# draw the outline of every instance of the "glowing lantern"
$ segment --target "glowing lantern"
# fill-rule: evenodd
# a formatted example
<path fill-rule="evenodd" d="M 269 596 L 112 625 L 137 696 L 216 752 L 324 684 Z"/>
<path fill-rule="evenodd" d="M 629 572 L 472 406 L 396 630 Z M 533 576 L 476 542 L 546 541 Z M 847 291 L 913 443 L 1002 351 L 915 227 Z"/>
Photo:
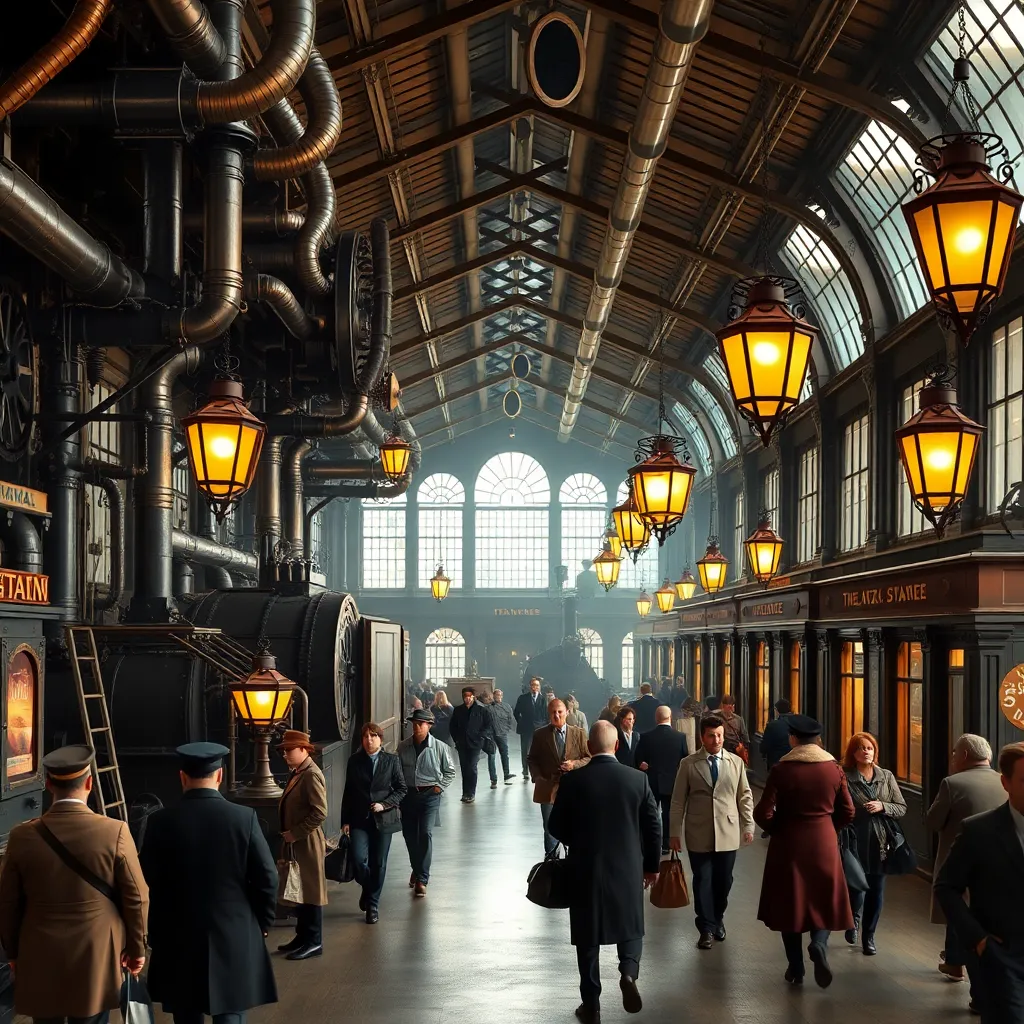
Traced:
<path fill-rule="evenodd" d="M 389 481 L 396 484 L 400 482 L 406 474 L 412 451 L 409 443 L 402 438 L 392 434 L 379 448 L 380 459 L 383 472 Z"/>
<path fill-rule="evenodd" d="M 684 570 L 680 579 L 676 581 L 674 585 L 677 596 L 681 600 L 689 600 L 695 592 L 697 582 L 688 566 Z"/>
<path fill-rule="evenodd" d="M 646 617 L 650 612 L 652 605 L 652 598 L 643 590 L 640 595 L 636 598 L 636 606 L 638 614 L 642 617 Z"/>
<path fill-rule="evenodd" d="M 609 546 L 613 555 L 617 558 L 622 558 L 622 541 L 618 534 L 616 528 L 613 524 L 608 527 L 603 536 L 605 541 Z"/>
<path fill-rule="evenodd" d="M 771 526 L 770 513 L 766 510 L 761 510 L 758 526 L 752 534 L 744 543 L 748 560 L 753 576 L 765 586 L 777 575 L 784 543 Z"/>
<path fill-rule="evenodd" d="M 629 483 L 630 487 L 629 494 L 624 502 L 612 510 L 612 519 L 622 546 L 630 556 L 635 564 L 640 554 L 646 547 L 650 538 L 650 528 L 644 519 L 640 516 L 635 503 L 632 490 L 632 479 Z"/>
<path fill-rule="evenodd" d="M 653 437 L 641 439 L 638 445 L 638 458 L 646 454 L 644 460 L 629 470 L 632 492 L 638 513 L 656 537 L 660 547 L 683 518 L 688 506 L 693 484 L 697 470 L 687 461 L 681 463 L 676 453 L 679 448 L 687 458 L 679 439 L 660 434 Z"/>
<path fill-rule="evenodd" d="M 606 592 L 617 584 L 622 560 L 614 554 L 608 540 L 606 539 L 601 553 L 594 559 L 593 564 L 598 581 L 604 588 Z"/>
<path fill-rule="evenodd" d="M 662 586 L 655 591 L 655 595 L 659 608 L 662 613 L 668 613 L 672 611 L 676 600 L 676 593 L 674 585 L 666 577 Z"/>
<path fill-rule="evenodd" d="M 717 537 L 710 537 L 705 555 L 696 562 L 702 588 L 709 594 L 717 593 L 725 587 L 727 580 L 728 559 L 720 553 Z"/>
<path fill-rule="evenodd" d="M 450 588 L 451 580 L 445 573 L 443 565 L 439 564 L 434 574 L 430 580 L 430 584 L 432 596 L 439 602 L 444 600 L 447 596 Z"/>

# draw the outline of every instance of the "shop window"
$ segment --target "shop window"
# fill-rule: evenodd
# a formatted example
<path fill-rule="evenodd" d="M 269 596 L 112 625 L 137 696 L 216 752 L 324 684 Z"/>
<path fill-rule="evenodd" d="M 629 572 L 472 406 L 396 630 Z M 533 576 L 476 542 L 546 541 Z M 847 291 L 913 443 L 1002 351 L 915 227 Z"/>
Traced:
<path fill-rule="evenodd" d="M 30 780 L 36 774 L 39 734 L 39 665 L 34 651 L 23 644 L 10 656 L 7 669 L 6 722 L 4 758 L 4 777 L 8 787 L 20 781 Z"/>
<path fill-rule="evenodd" d="M 798 535 L 797 563 L 804 563 L 813 560 L 817 555 L 820 543 L 819 534 L 819 446 L 812 446 L 801 452 L 799 462 Z"/>
<path fill-rule="evenodd" d="M 899 780 L 921 785 L 923 773 L 923 659 L 921 643 L 900 643 L 897 658 L 897 757 L 896 774 Z"/>
<path fill-rule="evenodd" d="M 695 640 L 693 646 L 693 666 L 692 697 L 699 702 L 703 699 L 702 658 L 702 642 L 699 640 Z"/>
<path fill-rule="evenodd" d="M 865 414 L 847 425 L 844 430 L 843 439 L 841 512 L 841 551 L 853 551 L 866 545 L 868 529 L 869 446 L 870 440 L 869 416 Z"/>
<path fill-rule="evenodd" d="M 901 460 L 897 457 L 895 470 L 897 478 L 898 506 L 898 536 L 905 537 L 924 532 L 931 528 L 924 516 L 912 501 L 909 484 Z M 927 379 L 923 379 L 902 390 L 899 410 L 899 422 L 902 427 L 918 410 L 920 392 L 927 383 Z"/>
<path fill-rule="evenodd" d="M 864 730 L 864 662 L 863 643 L 859 641 L 842 642 L 840 669 L 841 729 L 841 748 L 844 752 L 853 735 Z"/>
<path fill-rule="evenodd" d="M 461 589 L 463 585 L 463 517 L 465 498 L 465 488 L 458 478 L 448 472 L 428 475 L 419 486 L 417 493 L 418 519 L 417 586 L 429 590 L 431 578 L 440 562 L 444 565 L 446 575 L 451 579 L 451 589 Z"/>
<path fill-rule="evenodd" d="M 394 498 L 380 499 L 364 499 L 362 506 L 362 563 L 361 568 L 363 589 L 392 589 L 405 588 L 406 581 L 406 494 Z"/>
<path fill-rule="evenodd" d="M 758 641 L 756 649 L 756 660 L 755 664 L 756 676 L 756 732 L 763 733 L 768 722 L 771 702 L 770 667 L 770 651 L 768 645 L 765 641 Z"/>
<path fill-rule="evenodd" d="M 460 678 L 465 675 L 466 643 L 462 635 L 456 630 L 445 627 L 433 631 L 428 635 L 425 645 L 425 655 L 426 677 L 435 690 L 444 687 L 450 678 Z"/>
<path fill-rule="evenodd" d="M 963 649 L 958 648 L 949 650 L 948 663 L 948 695 L 949 749 L 951 753 L 956 739 L 965 732 L 964 700 L 965 696 L 965 653 Z"/>
<path fill-rule="evenodd" d="M 736 579 L 741 579 L 746 573 L 746 560 L 744 546 L 744 542 L 746 538 L 745 523 L 745 497 L 742 488 L 735 494 L 734 509 L 734 527 L 733 562 Z"/>
<path fill-rule="evenodd" d="M 1022 413 L 1024 409 L 1024 356 L 1022 352 L 1022 319 L 1018 318 L 994 331 L 991 350 L 989 400 L 987 412 L 989 461 L 987 505 L 989 512 L 996 512 L 1009 488 L 1022 479 L 1022 455 L 1024 451 L 1022 436 Z"/>
<path fill-rule="evenodd" d="M 732 643 L 729 639 L 722 642 L 722 684 L 721 691 L 722 695 L 728 694 L 732 692 L 731 684 L 732 680 L 731 674 L 732 668 Z"/>
<path fill-rule="evenodd" d="M 762 506 L 769 514 L 773 527 L 778 531 L 780 524 L 779 518 L 780 504 L 780 471 L 778 467 L 774 467 L 766 473 L 763 480 L 761 500 Z"/>
<path fill-rule="evenodd" d="M 799 640 L 790 642 L 789 651 L 788 676 L 788 698 L 792 707 L 792 713 L 800 713 L 801 673 L 801 652 Z"/>
<path fill-rule="evenodd" d="M 633 632 L 628 632 L 622 640 L 621 649 L 621 686 L 625 689 L 633 689 L 635 685 L 635 646 Z"/>

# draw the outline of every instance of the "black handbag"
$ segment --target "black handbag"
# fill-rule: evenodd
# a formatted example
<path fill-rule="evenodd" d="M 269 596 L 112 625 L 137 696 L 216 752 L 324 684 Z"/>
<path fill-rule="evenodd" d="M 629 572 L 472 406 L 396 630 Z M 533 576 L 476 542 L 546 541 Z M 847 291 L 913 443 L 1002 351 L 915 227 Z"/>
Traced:
<path fill-rule="evenodd" d="M 884 875 L 903 875 L 915 872 L 918 864 L 916 855 L 897 820 L 887 816 L 884 822 L 887 838 L 882 867 Z"/>
<path fill-rule="evenodd" d="M 351 854 L 351 839 L 349 835 L 342 834 L 339 841 L 338 847 L 327 854 L 324 864 L 324 874 L 327 879 L 340 883 L 346 883 L 354 880 L 354 866 Z"/>
<path fill-rule="evenodd" d="M 839 844 L 844 875 L 848 889 L 851 893 L 858 892 L 866 892 L 869 886 L 863 866 L 856 851 L 856 840 L 855 835 L 849 828 L 845 828 L 839 832 Z"/>
<path fill-rule="evenodd" d="M 559 847 L 555 848 L 544 860 L 531 868 L 527 881 L 527 898 L 536 905 L 549 909 L 567 909 L 570 904 L 570 874 L 567 860 L 558 856 Z"/>

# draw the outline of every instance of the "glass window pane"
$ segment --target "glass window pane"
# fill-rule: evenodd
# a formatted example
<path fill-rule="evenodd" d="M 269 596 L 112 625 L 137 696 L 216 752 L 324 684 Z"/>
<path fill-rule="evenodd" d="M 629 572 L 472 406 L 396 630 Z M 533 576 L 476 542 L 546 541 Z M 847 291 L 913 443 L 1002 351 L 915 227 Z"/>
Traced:
<path fill-rule="evenodd" d="M 396 589 L 405 587 L 406 515 L 406 499 L 403 495 L 392 499 L 365 499 L 362 508 L 362 589 Z"/>
<path fill-rule="evenodd" d="M 429 684 L 436 690 L 444 687 L 450 678 L 465 677 L 466 643 L 461 634 L 451 628 L 442 628 L 429 633 L 425 645 L 426 678 Z"/>
<path fill-rule="evenodd" d="M 430 580 L 439 564 L 443 564 L 446 574 L 451 580 L 451 589 L 461 589 L 463 585 L 462 541 L 465 490 L 459 479 L 447 472 L 429 475 L 417 489 L 418 517 L 417 585 L 421 588 L 430 588 Z"/>
<path fill-rule="evenodd" d="M 629 631 L 623 639 L 621 646 L 621 686 L 625 689 L 634 689 L 634 659 L 635 655 L 633 633 Z"/>

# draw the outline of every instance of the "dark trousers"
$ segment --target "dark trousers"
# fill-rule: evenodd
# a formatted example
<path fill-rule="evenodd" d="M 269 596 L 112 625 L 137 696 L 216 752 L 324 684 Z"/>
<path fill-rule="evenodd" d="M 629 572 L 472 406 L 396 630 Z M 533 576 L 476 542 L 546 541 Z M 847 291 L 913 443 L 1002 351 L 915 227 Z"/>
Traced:
<path fill-rule="evenodd" d="M 457 748 L 462 779 L 463 797 L 475 797 L 478 778 L 478 765 L 481 749 L 468 747 L 460 744 Z"/>
<path fill-rule="evenodd" d="M 943 959 L 947 965 L 964 967 L 967 971 L 969 983 L 971 1001 L 979 1007 L 982 1001 L 980 990 L 979 967 L 976 956 L 971 956 L 971 951 L 967 950 L 961 942 L 952 924 L 947 921 Z"/>
<path fill-rule="evenodd" d="M 295 909 L 296 925 L 296 938 L 306 945 L 322 945 L 322 930 L 323 908 L 318 905 L 297 905 Z"/>
<path fill-rule="evenodd" d="M 204 1016 L 201 1012 L 186 1011 L 173 1013 L 174 1024 L 203 1024 Z M 246 1017 L 245 1012 L 236 1012 L 234 1013 L 224 1013 L 211 1015 L 214 1024 L 245 1024 Z"/>
<path fill-rule="evenodd" d="M 521 750 L 522 772 L 524 779 L 529 777 L 528 755 L 532 743 L 533 733 L 523 733 L 519 735 Z"/>
<path fill-rule="evenodd" d="M 508 778 L 510 774 L 508 741 L 506 736 L 495 737 L 494 741 L 496 748 L 496 752 L 493 751 L 487 754 L 487 759 L 490 782 L 497 782 L 496 763 L 496 753 L 500 756 L 504 777 Z"/>
<path fill-rule="evenodd" d="M 1024 948 L 1020 943 L 1012 945 L 1000 944 L 989 938 L 980 960 L 974 950 L 967 953 L 967 966 L 978 994 L 974 999 L 975 1004 L 981 1012 L 981 1024 L 1020 1024 L 1024 1019 Z"/>
<path fill-rule="evenodd" d="M 670 835 L 669 831 L 670 823 L 671 793 L 667 795 L 661 795 L 656 798 L 660 806 L 661 814 L 662 833 L 661 838 L 662 854 L 668 853 Z"/>
<path fill-rule="evenodd" d="M 559 842 L 548 830 L 548 824 L 554 803 L 542 803 L 540 806 L 542 818 L 544 852 L 545 856 L 555 850 Z"/>
<path fill-rule="evenodd" d="M 421 792 L 411 790 L 401 804 L 402 830 L 410 861 L 413 876 L 417 882 L 428 884 L 432 855 L 432 830 L 440 802 L 441 796 L 429 789 Z"/>
<path fill-rule="evenodd" d="M 580 992 L 583 1003 L 588 1006 L 598 1006 L 602 989 L 599 970 L 600 946 L 576 946 L 578 966 L 580 975 Z M 616 944 L 620 974 L 635 981 L 639 975 L 639 965 L 642 953 L 643 939 L 640 937 Z"/>
<path fill-rule="evenodd" d="M 350 833 L 355 881 L 360 885 L 368 909 L 377 909 L 384 883 L 388 856 L 392 837 L 392 833 L 381 833 L 372 820 L 368 828 L 352 828 Z"/>
<path fill-rule="evenodd" d="M 803 976 L 805 972 L 803 954 L 802 933 L 791 933 L 783 932 L 782 937 L 789 965 L 795 974 Z M 826 951 L 830 934 L 829 930 L 813 930 L 809 933 L 810 939 L 809 945 L 819 946 Z"/>
<path fill-rule="evenodd" d="M 43 1018 L 37 1017 L 33 1018 L 35 1024 L 62 1024 L 65 1020 L 70 1024 L 106 1024 L 109 1020 L 109 1011 L 104 1011 L 98 1014 L 86 1017 L 67 1017 Z"/>
<path fill-rule="evenodd" d="M 880 916 L 884 902 L 884 890 L 887 875 L 882 874 L 866 874 L 869 887 L 866 892 L 851 892 L 850 897 L 852 910 L 861 930 L 862 939 L 873 938 Z"/>
<path fill-rule="evenodd" d="M 690 852 L 689 858 L 692 874 L 693 898 L 697 929 L 702 933 L 709 932 L 714 934 L 722 928 L 729 895 L 733 881 L 733 872 L 737 851 L 707 852 Z"/>

